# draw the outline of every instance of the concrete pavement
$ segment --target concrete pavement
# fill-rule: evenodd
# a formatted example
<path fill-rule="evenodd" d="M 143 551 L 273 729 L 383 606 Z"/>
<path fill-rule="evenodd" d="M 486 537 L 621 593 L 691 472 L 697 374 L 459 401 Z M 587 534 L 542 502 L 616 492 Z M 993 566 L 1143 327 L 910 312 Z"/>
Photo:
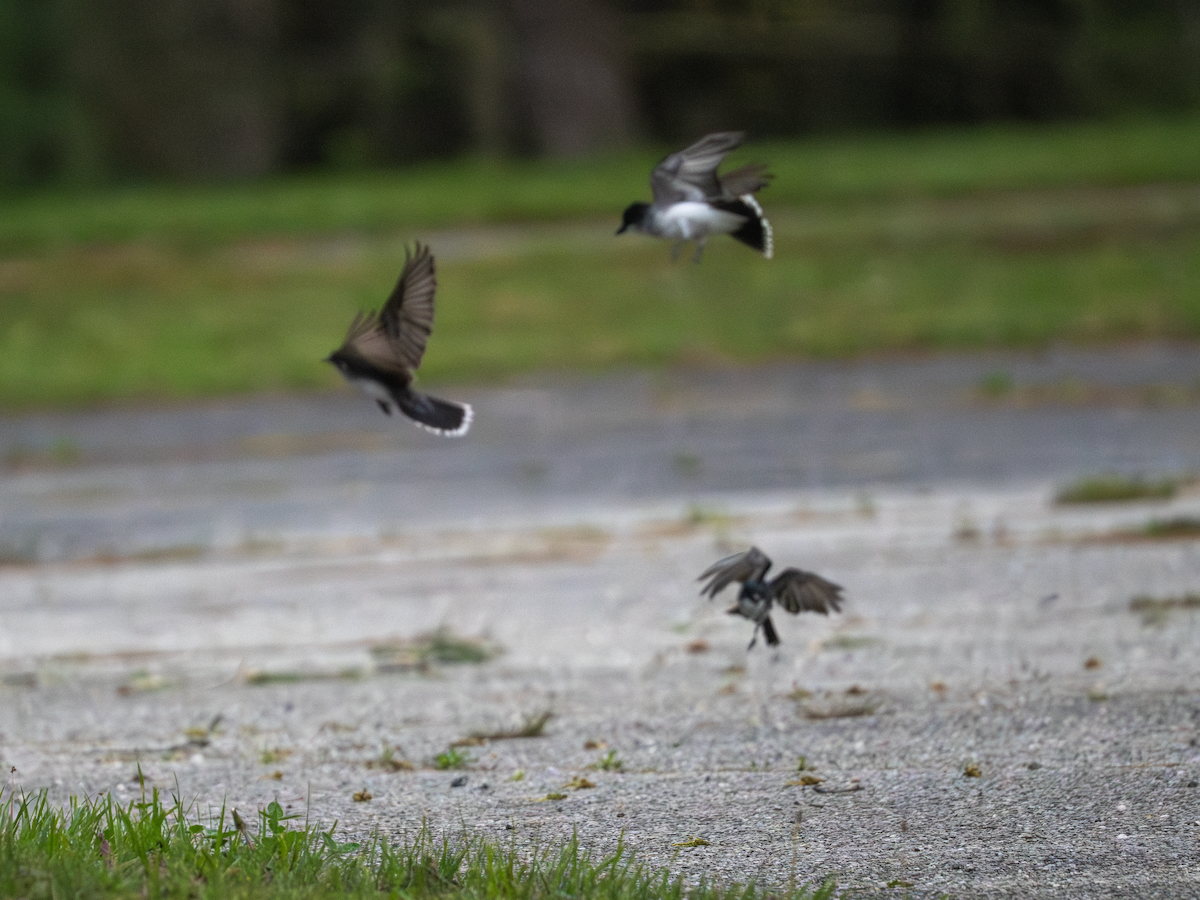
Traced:
<path fill-rule="evenodd" d="M 1073 477 L 1112 469 L 1161 475 L 1200 471 L 1199 354 L 1189 347 L 1140 347 L 1117 351 L 805 365 L 759 370 L 538 381 L 474 393 L 478 430 L 454 444 L 382 418 L 360 397 L 266 398 L 198 406 L 28 416 L 0 421 L 8 465 L 0 482 L 0 759 L 27 789 L 133 797 L 135 761 L 159 788 L 248 811 L 275 799 L 345 829 L 412 833 L 424 818 L 436 829 L 534 845 L 578 833 L 585 847 L 610 850 L 620 837 L 643 861 L 689 874 L 780 884 L 834 876 L 844 888 L 880 896 L 1200 896 L 1200 631 L 1197 626 L 1200 545 L 1193 536 L 1151 540 L 1140 532 L 1147 522 L 1200 519 L 1200 494 L 1187 486 L 1174 500 L 1076 507 L 1054 505 L 1054 490 Z M 814 569 L 846 586 L 846 612 L 832 618 L 780 616 L 781 649 L 745 651 L 749 625 L 696 595 L 695 575 L 718 556 L 755 542 L 781 563 Z M 432 758 L 471 733 L 510 729 L 542 711 L 554 712 L 543 736 L 470 745 L 462 788 Z M 439 629 L 501 650 L 487 663 L 415 665 L 421 636 Z M 593 768 L 611 750 L 621 769 Z"/>

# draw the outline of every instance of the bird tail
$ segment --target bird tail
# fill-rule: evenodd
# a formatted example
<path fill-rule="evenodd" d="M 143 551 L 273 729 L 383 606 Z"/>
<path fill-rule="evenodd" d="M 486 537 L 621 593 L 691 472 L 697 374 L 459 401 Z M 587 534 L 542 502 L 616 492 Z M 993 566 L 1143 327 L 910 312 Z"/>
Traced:
<path fill-rule="evenodd" d="M 734 238 L 761 252 L 767 260 L 773 257 L 773 231 L 760 205 L 752 194 L 746 193 L 739 198 L 753 213 L 747 220 L 740 229 L 732 234 Z"/>
<path fill-rule="evenodd" d="M 396 397 L 397 404 L 402 412 L 419 426 L 436 434 L 453 437 L 465 435 L 468 431 L 473 418 L 473 411 L 470 405 L 440 399 L 411 390 Z"/>
<path fill-rule="evenodd" d="M 768 617 L 762 621 L 762 630 L 768 646 L 776 646 L 780 644 L 780 640 L 774 627 L 771 619 Z"/>
<path fill-rule="evenodd" d="M 712 206 L 744 217 L 745 221 L 731 236 L 760 252 L 769 260 L 773 255 L 773 231 L 760 205 L 752 194 L 747 193 L 740 196 L 737 200 L 713 202 Z"/>

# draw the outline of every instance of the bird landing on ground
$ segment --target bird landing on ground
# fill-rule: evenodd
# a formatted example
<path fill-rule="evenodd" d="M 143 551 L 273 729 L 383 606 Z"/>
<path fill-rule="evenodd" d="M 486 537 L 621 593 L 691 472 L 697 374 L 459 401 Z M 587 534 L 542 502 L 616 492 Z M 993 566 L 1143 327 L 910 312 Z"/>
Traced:
<path fill-rule="evenodd" d="M 828 615 L 829 611 L 840 612 L 842 588 L 816 574 L 793 568 L 785 569 L 768 582 L 765 577 L 773 562 L 755 546 L 744 552 L 727 557 L 713 564 L 699 576 L 698 581 L 707 581 L 700 594 L 714 597 L 732 583 L 741 584 L 735 605 L 726 612 L 730 614 L 743 616 L 756 624 L 748 649 L 754 648 L 760 628 L 769 646 L 777 646 L 780 641 L 770 616 L 772 607 L 776 602 L 791 614 L 810 611 Z"/>
<path fill-rule="evenodd" d="M 690 240 L 697 242 L 693 260 L 699 263 L 708 235 L 727 234 L 759 251 L 769 260 L 773 254 L 773 231 L 754 194 L 767 185 L 770 176 L 762 165 L 751 164 L 717 177 L 716 171 L 725 156 L 743 142 L 743 132 L 721 132 L 707 135 L 689 147 L 666 156 L 651 173 L 653 203 L 635 202 L 625 209 L 618 235 L 629 229 L 675 241 L 671 259 L 677 258 L 683 243 Z"/>

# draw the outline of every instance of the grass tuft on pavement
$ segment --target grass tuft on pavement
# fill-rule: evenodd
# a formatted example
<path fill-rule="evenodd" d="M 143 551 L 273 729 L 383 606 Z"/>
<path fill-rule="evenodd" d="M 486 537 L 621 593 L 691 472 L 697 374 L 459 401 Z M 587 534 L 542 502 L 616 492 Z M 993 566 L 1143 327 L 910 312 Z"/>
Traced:
<path fill-rule="evenodd" d="M 1115 473 L 1084 477 L 1062 488 L 1054 498 L 1057 504 L 1076 504 L 1126 502 L 1145 500 L 1169 500 L 1177 494 L 1180 486 L 1179 480 L 1174 478 L 1148 479 L 1142 476 L 1133 476 Z"/>
<path fill-rule="evenodd" d="M 29 898 L 211 898 L 402 898 L 406 900 L 500 898 L 515 900 L 586 897 L 590 900 L 802 900 L 824 900 L 832 895 L 833 883 L 769 893 L 752 885 L 686 884 L 665 871 L 652 872 L 634 864 L 623 849 L 605 858 L 592 857 L 573 839 L 559 849 L 519 850 L 476 841 L 437 840 L 423 830 L 410 844 L 394 844 L 376 834 L 360 842 L 343 840 L 335 832 L 303 824 L 274 802 L 248 823 L 234 810 L 223 809 L 206 819 L 177 799 L 167 803 L 156 792 L 123 806 L 106 796 L 95 800 L 72 800 L 65 810 L 50 803 L 44 793 L 8 797 L 0 805 L 0 896 Z"/>

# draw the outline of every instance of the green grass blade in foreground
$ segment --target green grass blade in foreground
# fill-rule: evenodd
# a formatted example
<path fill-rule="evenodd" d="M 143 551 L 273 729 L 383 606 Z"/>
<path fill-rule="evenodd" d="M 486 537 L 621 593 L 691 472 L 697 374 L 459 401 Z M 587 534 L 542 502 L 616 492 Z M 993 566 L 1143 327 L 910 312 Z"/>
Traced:
<path fill-rule="evenodd" d="M 339 840 L 334 829 L 297 828 L 277 802 L 258 813 L 256 827 L 224 809 L 205 819 L 176 799 L 167 805 L 156 792 L 122 807 L 108 796 L 92 801 L 71 801 L 66 810 L 49 803 L 45 794 L 9 796 L 0 803 L 0 896 L 30 898 L 265 898 L 370 898 L 399 896 L 411 900 L 491 897 L 524 900 L 566 896 L 611 900 L 738 900 L 824 900 L 832 894 L 833 884 L 769 893 L 752 885 L 702 883 L 691 887 L 665 871 L 653 872 L 636 865 L 621 847 L 607 858 L 592 857 L 573 839 L 557 850 L 505 848 L 477 840 L 436 840 L 424 829 L 409 843 L 393 844 L 375 833 L 364 843 Z"/>
<path fill-rule="evenodd" d="M 579 161 L 490 163 L 473 160 L 427 164 L 396 171 L 287 177 L 230 185 L 186 186 L 148 185 L 78 191 L 48 191 L 0 200 L 0 254 L 82 244 L 103 244 L 149 239 L 205 247 L 258 235 L 306 235 L 346 231 L 419 233 L 432 229 L 483 223 L 599 218 L 616 222 L 625 203 L 649 198 L 648 175 L 652 166 L 670 147 Z M 908 134 L 885 134 L 763 143 L 752 140 L 728 159 L 731 167 L 747 161 L 767 162 L 777 177 L 762 197 L 769 207 L 825 202 L 868 201 L 909 196 L 951 196 L 977 192 L 1077 185 L 1121 185 L 1200 180 L 1200 115 L 1030 127 L 955 128 Z"/>

